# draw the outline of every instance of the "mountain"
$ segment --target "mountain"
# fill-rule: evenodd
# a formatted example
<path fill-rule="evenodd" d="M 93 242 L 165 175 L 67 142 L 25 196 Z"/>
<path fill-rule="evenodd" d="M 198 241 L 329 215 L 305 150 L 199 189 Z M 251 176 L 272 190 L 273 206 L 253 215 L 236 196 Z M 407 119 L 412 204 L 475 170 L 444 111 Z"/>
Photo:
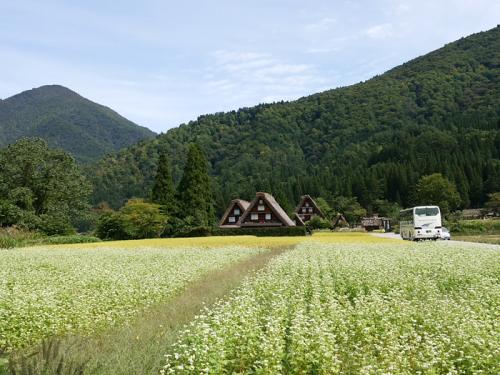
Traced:
<path fill-rule="evenodd" d="M 93 102 L 62 86 L 54 85 L 49 85 L 26 91 L 1 101 L 0 102 L 0 147 L 4 147 L 22 137 L 39 137 L 45 139 L 51 147 L 61 148 L 69 152 L 80 162 L 96 161 L 107 153 L 114 152 L 122 148 L 136 143 L 141 140 L 154 137 L 155 133 L 124 118 L 109 108 Z"/>
<path fill-rule="evenodd" d="M 456 184 L 464 207 L 481 206 L 489 193 L 500 190 L 500 26 L 491 30 L 460 39 L 426 55 L 417 58 L 365 82 L 316 94 L 294 101 L 260 105 L 231 112 L 200 116 L 197 120 L 170 130 L 154 139 L 125 149 L 114 155 L 107 156 L 92 167 L 90 175 L 95 187 L 94 203 L 105 201 L 116 207 L 122 204 L 127 198 L 148 196 L 156 169 L 158 150 L 164 150 L 171 159 L 174 181 L 179 181 L 188 144 L 195 141 L 204 149 L 210 163 L 217 206 L 220 211 L 231 198 L 249 199 L 257 191 L 270 191 L 285 208 L 291 208 L 304 193 L 331 199 L 335 196 L 356 196 L 363 205 L 368 206 L 376 199 L 383 198 L 409 207 L 414 201 L 416 183 L 421 176 L 437 172 L 442 173 Z"/>

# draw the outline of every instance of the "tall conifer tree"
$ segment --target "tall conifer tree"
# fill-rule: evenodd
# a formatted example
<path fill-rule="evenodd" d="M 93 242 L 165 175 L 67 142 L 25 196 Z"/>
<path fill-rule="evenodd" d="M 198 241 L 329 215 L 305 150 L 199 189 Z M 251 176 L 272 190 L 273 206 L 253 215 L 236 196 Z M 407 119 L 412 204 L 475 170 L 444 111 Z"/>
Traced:
<path fill-rule="evenodd" d="M 197 144 L 192 144 L 189 148 L 187 159 L 183 175 L 178 188 L 180 216 L 193 226 L 211 226 L 215 220 L 215 216 L 213 204 L 213 197 L 210 178 L 208 172 L 208 162 L 201 148 Z"/>
<path fill-rule="evenodd" d="M 175 190 L 172 178 L 170 165 L 166 154 L 160 153 L 157 171 L 152 190 L 151 198 L 153 202 L 162 206 L 164 213 L 168 215 L 172 214 L 175 208 Z"/>

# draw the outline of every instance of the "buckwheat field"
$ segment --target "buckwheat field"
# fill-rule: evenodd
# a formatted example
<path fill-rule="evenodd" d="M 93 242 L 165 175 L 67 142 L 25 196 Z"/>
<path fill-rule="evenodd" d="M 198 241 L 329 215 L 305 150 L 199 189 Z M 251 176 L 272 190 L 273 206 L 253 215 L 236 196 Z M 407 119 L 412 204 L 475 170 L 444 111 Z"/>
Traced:
<path fill-rule="evenodd" d="M 500 265 L 499 251 L 494 247 L 466 244 L 343 244 L 331 245 L 307 242 L 276 258 L 254 277 L 247 278 L 240 288 L 214 306 L 206 309 L 184 330 L 173 347 L 165 348 L 166 358 L 162 373 L 217 374 L 235 373 L 242 374 L 330 374 L 334 373 L 363 374 L 427 374 L 500 373 L 499 311 L 500 295 L 499 283 Z"/>
<path fill-rule="evenodd" d="M 143 241 L 144 248 L 134 248 L 92 246 L 80 248 L 75 246 L 63 247 L 40 247 L 0 251 L 1 266 L 0 271 L 0 353 L 28 346 L 46 338 L 67 333 L 79 333 L 90 334 L 132 318 L 149 306 L 166 301 L 188 283 L 208 272 L 216 270 L 265 250 L 256 247 L 252 248 L 232 246 L 205 248 L 156 248 Z"/>

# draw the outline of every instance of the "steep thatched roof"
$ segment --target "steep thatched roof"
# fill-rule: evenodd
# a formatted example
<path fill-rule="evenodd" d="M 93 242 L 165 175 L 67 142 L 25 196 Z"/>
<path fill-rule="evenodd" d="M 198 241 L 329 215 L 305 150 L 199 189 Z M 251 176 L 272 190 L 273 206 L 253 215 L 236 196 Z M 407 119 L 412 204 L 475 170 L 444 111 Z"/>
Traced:
<path fill-rule="evenodd" d="M 295 224 L 286 213 L 278 203 L 273 196 L 267 193 L 263 192 L 257 192 L 255 197 L 250 204 L 248 208 L 240 218 L 238 225 L 242 224 L 252 209 L 257 205 L 259 200 L 262 199 L 266 202 L 271 210 L 282 223 L 286 226 L 295 226 Z"/>
<path fill-rule="evenodd" d="M 295 212 L 292 216 L 292 220 L 294 220 L 297 227 L 298 226 L 305 226 L 305 224 L 301 217 L 296 213 Z"/>

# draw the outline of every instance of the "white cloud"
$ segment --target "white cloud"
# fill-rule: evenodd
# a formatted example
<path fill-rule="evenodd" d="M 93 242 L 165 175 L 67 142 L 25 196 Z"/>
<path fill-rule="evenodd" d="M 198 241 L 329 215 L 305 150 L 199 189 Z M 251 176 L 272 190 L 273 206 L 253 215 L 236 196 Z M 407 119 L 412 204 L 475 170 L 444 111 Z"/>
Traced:
<path fill-rule="evenodd" d="M 315 33 L 328 31 L 329 30 L 336 24 L 336 20 L 334 18 L 330 17 L 325 17 L 314 23 L 307 24 L 303 29 L 307 32 L 311 32 Z"/>
<path fill-rule="evenodd" d="M 365 33 L 368 37 L 376 39 L 385 39 L 389 38 L 393 36 L 393 25 L 390 23 L 383 23 L 385 24 L 381 24 L 372 26 L 365 30 Z"/>
<path fill-rule="evenodd" d="M 212 64 L 208 67 L 205 75 L 204 90 L 208 95 L 224 96 L 223 105 L 230 105 L 234 102 L 233 107 L 247 106 L 261 102 L 266 102 L 280 100 L 290 100 L 316 92 L 318 87 L 324 87 L 327 83 L 315 66 L 311 64 L 299 63 L 290 63 L 267 53 L 246 52 L 219 50 L 212 54 Z"/>

